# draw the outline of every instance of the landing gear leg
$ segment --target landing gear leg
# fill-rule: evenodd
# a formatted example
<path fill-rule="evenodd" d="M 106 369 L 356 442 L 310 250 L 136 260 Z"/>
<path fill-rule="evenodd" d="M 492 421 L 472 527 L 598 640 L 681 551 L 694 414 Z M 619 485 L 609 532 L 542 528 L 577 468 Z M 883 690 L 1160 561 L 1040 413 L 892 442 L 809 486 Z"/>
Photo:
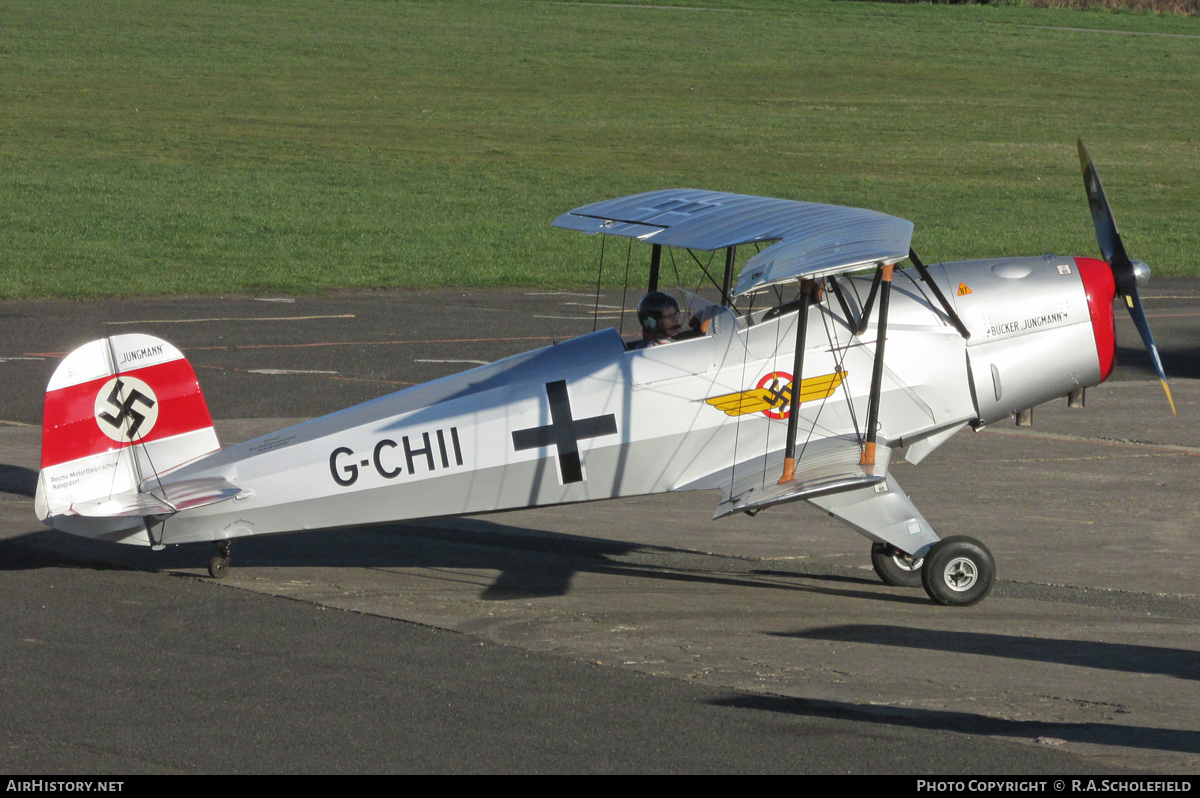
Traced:
<path fill-rule="evenodd" d="M 891 586 L 914 588 L 922 585 L 921 569 L 924 559 L 908 554 L 889 544 L 877 542 L 872 545 L 871 559 L 875 572 L 884 583 Z"/>
<path fill-rule="evenodd" d="M 232 543 L 228 540 L 214 541 L 214 545 L 219 553 L 210 560 L 208 570 L 211 577 L 215 579 L 221 579 L 226 576 L 231 559 Z"/>

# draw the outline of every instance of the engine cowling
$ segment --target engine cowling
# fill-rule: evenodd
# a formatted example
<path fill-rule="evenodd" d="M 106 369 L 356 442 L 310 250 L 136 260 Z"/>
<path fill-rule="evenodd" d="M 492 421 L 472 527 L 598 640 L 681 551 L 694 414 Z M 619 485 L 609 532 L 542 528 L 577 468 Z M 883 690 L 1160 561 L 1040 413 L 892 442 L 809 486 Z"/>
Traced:
<path fill-rule="evenodd" d="M 1066 395 L 1075 389 L 1099 384 L 1111 374 L 1115 350 L 1112 304 L 1116 289 L 1109 265 L 1095 259 L 1048 256 L 1037 258 L 1012 258 L 939 264 L 956 310 L 972 334 L 967 346 L 973 391 L 980 423 L 991 423 L 1041 403 Z"/>

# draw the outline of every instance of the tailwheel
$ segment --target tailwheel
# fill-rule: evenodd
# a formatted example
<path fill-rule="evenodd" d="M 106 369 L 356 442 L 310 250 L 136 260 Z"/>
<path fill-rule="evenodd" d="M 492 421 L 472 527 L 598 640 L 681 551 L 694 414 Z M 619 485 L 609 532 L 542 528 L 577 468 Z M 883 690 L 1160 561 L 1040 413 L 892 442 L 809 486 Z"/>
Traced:
<path fill-rule="evenodd" d="M 215 541 L 214 545 L 217 549 L 219 553 L 210 560 L 208 567 L 208 571 L 211 577 L 215 579 L 221 579 L 226 576 L 231 560 L 231 552 L 232 544 L 227 540 L 222 541 Z"/>
<path fill-rule="evenodd" d="M 921 573 L 922 583 L 929 597 L 939 604 L 951 606 L 969 606 L 982 600 L 992 589 L 995 572 L 994 558 L 985 545 L 974 539 L 963 535 L 944 539 L 935 544 L 927 553 Z"/>
<path fill-rule="evenodd" d="M 912 588 L 922 586 L 922 570 L 923 558 L 908 554 L 889 544 L 877 542 L 872 545 L 871 559 L 875 572 L 884 583 L 891 586 Z"/>

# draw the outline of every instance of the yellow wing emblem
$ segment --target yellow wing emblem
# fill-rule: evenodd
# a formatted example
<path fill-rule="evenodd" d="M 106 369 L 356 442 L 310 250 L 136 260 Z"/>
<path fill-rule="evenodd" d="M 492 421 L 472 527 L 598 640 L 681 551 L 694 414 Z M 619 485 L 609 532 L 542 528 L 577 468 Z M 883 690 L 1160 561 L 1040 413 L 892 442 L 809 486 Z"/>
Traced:
<path fill-rule="evenodd" d="M 773 378 L 768 384 L 765 376 L 757 388 L 708 398 L 706 402 L 730 416 L 736 416 L 758 412 L 764 412 L 775 418 L 786 417 L 791 399 L 792 381 Z M 799 399 L 801 403 L 829 397 L 841 384 L 847 373 L 843 371 L 809 378 L 802 380 Z"/>

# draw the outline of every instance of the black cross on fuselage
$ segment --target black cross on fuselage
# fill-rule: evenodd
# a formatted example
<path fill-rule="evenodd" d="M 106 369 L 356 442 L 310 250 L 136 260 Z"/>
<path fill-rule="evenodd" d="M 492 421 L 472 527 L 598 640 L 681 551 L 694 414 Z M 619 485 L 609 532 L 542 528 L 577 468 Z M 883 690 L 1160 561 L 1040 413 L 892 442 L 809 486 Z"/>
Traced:
<path fill-rule="evenodd" d="M 617 433 L 616 417 L 612 414 L 577 420 L 573 418 L 565 380 L 545 384 L 550 407 L 551 421 L 549 425 L 516 431 L 512 435 L 515 452 L 519 451 L 553 445 L 557 448 L 561 479 L 564 485 L 583 481 L 582 468 L 578 450 L 578 440 Z"/>

